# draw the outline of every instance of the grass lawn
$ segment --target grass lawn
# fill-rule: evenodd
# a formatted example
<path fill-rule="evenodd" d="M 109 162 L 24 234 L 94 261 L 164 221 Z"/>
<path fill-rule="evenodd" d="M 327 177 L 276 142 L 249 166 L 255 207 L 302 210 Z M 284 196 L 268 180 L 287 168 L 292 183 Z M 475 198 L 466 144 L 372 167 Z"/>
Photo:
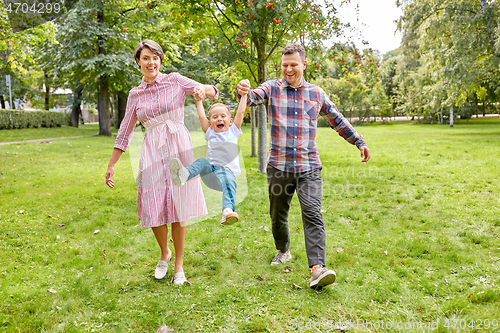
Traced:
<path fill-rule="evenodd" d="M 136 188 L 127 152 L 116 165 L 115 187 L 112 191 L 104 184 L 104 175 L 115 138 L 97 136 L 96 124 L 74 128 L 14 130 L 0 130 L 0 142 L 63 136 L 83 136 L 79 138 L 5 145 L 0 146 L 0 330 L 7 332 L 154 332 L 164 323 L 179 332 L 333 332 L 337 321 L 343 323 L 343 331 L 356 332 L 416 331 L 420 322 L 424 331 L 431 331 L 438 322 L 438 332 L 499 331 L 500 322 L 500 174 L 498 170 L 500 151 L 500 118 L 460 121 L 455 127 L 398 123 L 357 126 L 372 151 L 372 159 L 366 165 L 360 162 L 359 152 L 328 128 L 319 128 L 318 144 L 323 164 L 323 212 L 327 235 L 327 266 L 337 272 L 337 282 L 320 291 L 310 290 L 299 203 L 294 197 L 289 218 L 292 259 L 288 266 L 294 271 L 268 264 L 276 252 L 270 228 L 265 175 L 257 173 L 257 160 L 250 157 L 250 129 L 246 126 L 240 144 L 245 161 L 248 195 L 237 207 L 242 222 L 231 226 L 220 226 L 219 215 L 188 226 L 183 269 L 192 285 L 179 287 L 169 283 L 174 271 L 171 266 L 165 280 L 157 281 L 152 277 L 160 252 L 151 230 L 140 228 L 136 211 Z"/>

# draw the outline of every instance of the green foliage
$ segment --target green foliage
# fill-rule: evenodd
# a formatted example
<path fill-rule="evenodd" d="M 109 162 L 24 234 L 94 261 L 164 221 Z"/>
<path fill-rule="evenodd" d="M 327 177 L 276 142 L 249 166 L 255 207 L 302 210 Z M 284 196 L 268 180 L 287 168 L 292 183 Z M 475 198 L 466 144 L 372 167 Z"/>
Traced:
<path fill-rule="evenodd" d="M 199 36 L 206 44 L 206 38 L 212 38 L 211 45 L 211 57 L 217 59 L 208 66 L 207 70 L 215 72 L 212 77 L 227 81 L 232 87 L 240 80 L 244 78 L 250 79 L 253 85 L 261 83 L 267 78 L 267 63 L 271 62 L 271 68 L 278 64 L 281 55 L 275 56 L 283 47 L 291 42 L 301 42 L 306 48 L 310 56 L 318 50 L 323 41 L 336 34 L 340 34 L 344 25 L 335 16 L 337 10 L 336 5 L 339 1 L 326 1 L 320 5 L 311 1 L 307 2 L 295 0 L 271 2 L 263 0 L 247 1 L 203 1 L 183 0 L 178 3 L 183 10 L 173 12 L 172 18 L 175 23 L 184 22 L 185 30 L 182 34 L 189 40 L 197 42 Z M 191 26 L 186 26 L 188 22 L 192 22 Z"/>
<path fill-rule="evenodd" d="M 38 111 L 9 110 L 0 110 L 0 130 L 9 129 L 37 128 L 42 127 L 59 127 L 62 125 L 67 123 L 65 113 L 60 112 Z"/>
<path fill-rule="evenodd" d="M 416 0 L 416 1 L 399 1 L 404 7 L 404 14 L 399 23 L 399 29 L 403 32 L 402 47 L 402 57 L 398 59 L 397 74 L 392 76 L 397 80 L 397 88 L 392 90 L 398 110 L 408 115 L 423 115 L 427 121 L 435 120 L 442 107 L 454 105 L 471 110 L 467 105 L 473 104 L 476 109 L 482 104 L 484 114 L 488 105 L 493 105 L 500 101 L 500 92 L 498 84 L 500 77 L 500 50 L 498 46 L 500 40 L 495 33 L 498 29 L 500 13 L 500 7 L 497 1 L 475 0 Z M 464 116 L 468 117 L 471 111 L 464 111 Z"/>
<path fill-rule="evenodd" d="M 346 117 L 351 118 L 355 117 L 357 122 L 363 122 L 375 117 L 387 117 L 391 115 L 391 111 L 389 100 L 385 94 L 380 78 L 379 62 L 378 57 L 372 54 L 372 50 L 368 49 L 363 51 L 359 50 L 353 45 L 337 45 L 326 51 L 327 56 L 332 56 L 333 59 L 322 64 L 315 64 L 314 67 L 319 69 L 326 68 L 317 78 L 311 81 L 323 89 L 335 104 L 341 113 Z M 324 121 L 320 121 L 319 126 L 327 125 Z M 312 64 L 307 64 L 310 69 Z"/>

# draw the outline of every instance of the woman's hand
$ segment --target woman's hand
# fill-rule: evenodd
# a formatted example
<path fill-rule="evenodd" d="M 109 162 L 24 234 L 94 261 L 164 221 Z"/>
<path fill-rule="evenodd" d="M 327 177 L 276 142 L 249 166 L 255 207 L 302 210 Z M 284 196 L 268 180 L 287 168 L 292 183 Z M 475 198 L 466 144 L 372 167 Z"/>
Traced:
<path fill-rule="evenodd" d="M 198 86 L 194 88 L 194 94 L 193 94 L 196 101 L 202 101 L 206 98 L 206 94 L 204 89 L 203 86 Z"/>
<path fill-rule="evenodd" d="M 113 182 L 112 178 L 114 175 L 114 167 L 108 167 L 106 174 L 106 184 L 111 188 L 115 187 L 114 186 L 114 180 Z"/>

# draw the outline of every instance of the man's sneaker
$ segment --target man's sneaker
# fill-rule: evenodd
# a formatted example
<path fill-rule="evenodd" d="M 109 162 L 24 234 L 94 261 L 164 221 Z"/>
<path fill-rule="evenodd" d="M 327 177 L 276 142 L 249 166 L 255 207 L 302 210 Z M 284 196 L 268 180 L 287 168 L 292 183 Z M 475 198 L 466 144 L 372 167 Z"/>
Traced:
<path fill-rule="evenodd" d="M 188 179 L 190 174 L 188 170 L 187 169 L 183 167 L 182 163 L 179 159 L 175 158 L 174 158 L 170 160 L 169 168 L 175 185 L 179 187 L 183 186 L 186 182 Z"/>
<path fill-rule="evenodd" d="M 330 284 L 335 283 L 334 282 L 336 278 L 336 273 L 332 270 L 330 270 L 322 267 L 315 270 L 311 273 L 311 277 L 310 286 L 312 288 L 320 288 Z"/>
<path fill-rule="evenodd" d="M 238 222 L 239 218 L 238 214 L 235 212 L 230 208 L 225 208 L 223 211 L 223 215 L 221 220 L 221 224 L 226 225 L 230 225 L 235 223 Z"/>
<path fill-rule="evenodd" d="M 271 262 L 271 265 L 278 265 L 289 261 L 292 257 L 292 256 L 289 250 L 284 253 L 280 251 L 275 255 L 275 256 Z"/>

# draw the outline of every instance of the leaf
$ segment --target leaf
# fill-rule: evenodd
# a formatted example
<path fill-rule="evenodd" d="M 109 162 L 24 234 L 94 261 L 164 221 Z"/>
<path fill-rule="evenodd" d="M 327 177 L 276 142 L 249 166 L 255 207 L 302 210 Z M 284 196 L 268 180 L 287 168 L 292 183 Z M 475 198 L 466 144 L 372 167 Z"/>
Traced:
<path fill-rule="evenodd" d="M 99 230 L 95 230 L 94 233 L 95 234 L 99 233 L 101 231 Z"/>
<path fill-rule="evenodd" d="M 65 224 L 57 224 L 57 227 L 61 227 L 65 226 Z"/>
<path fill-rule="evenodd" d="M 266 225 L 264 228 L 264 231 L 269 232 L 269 229 Z"/>
<path fill-rule="evenodd" d="M 297 289 L 304 289 L 302 287 L 294 283 L 291 284 Z"/>
<path fill-rule="evenodd" d="M 295 271 L 294 270 L 294 269 L 288 266 L 287 265 L 284 269 L 285 274 L 286 273 Z"/>
<path fill-rule="evenodd" d="M 52 289 L 48 289 L 47 291 L 54 294 L 58 292 L 57 291 L 51 288 Z"/>

